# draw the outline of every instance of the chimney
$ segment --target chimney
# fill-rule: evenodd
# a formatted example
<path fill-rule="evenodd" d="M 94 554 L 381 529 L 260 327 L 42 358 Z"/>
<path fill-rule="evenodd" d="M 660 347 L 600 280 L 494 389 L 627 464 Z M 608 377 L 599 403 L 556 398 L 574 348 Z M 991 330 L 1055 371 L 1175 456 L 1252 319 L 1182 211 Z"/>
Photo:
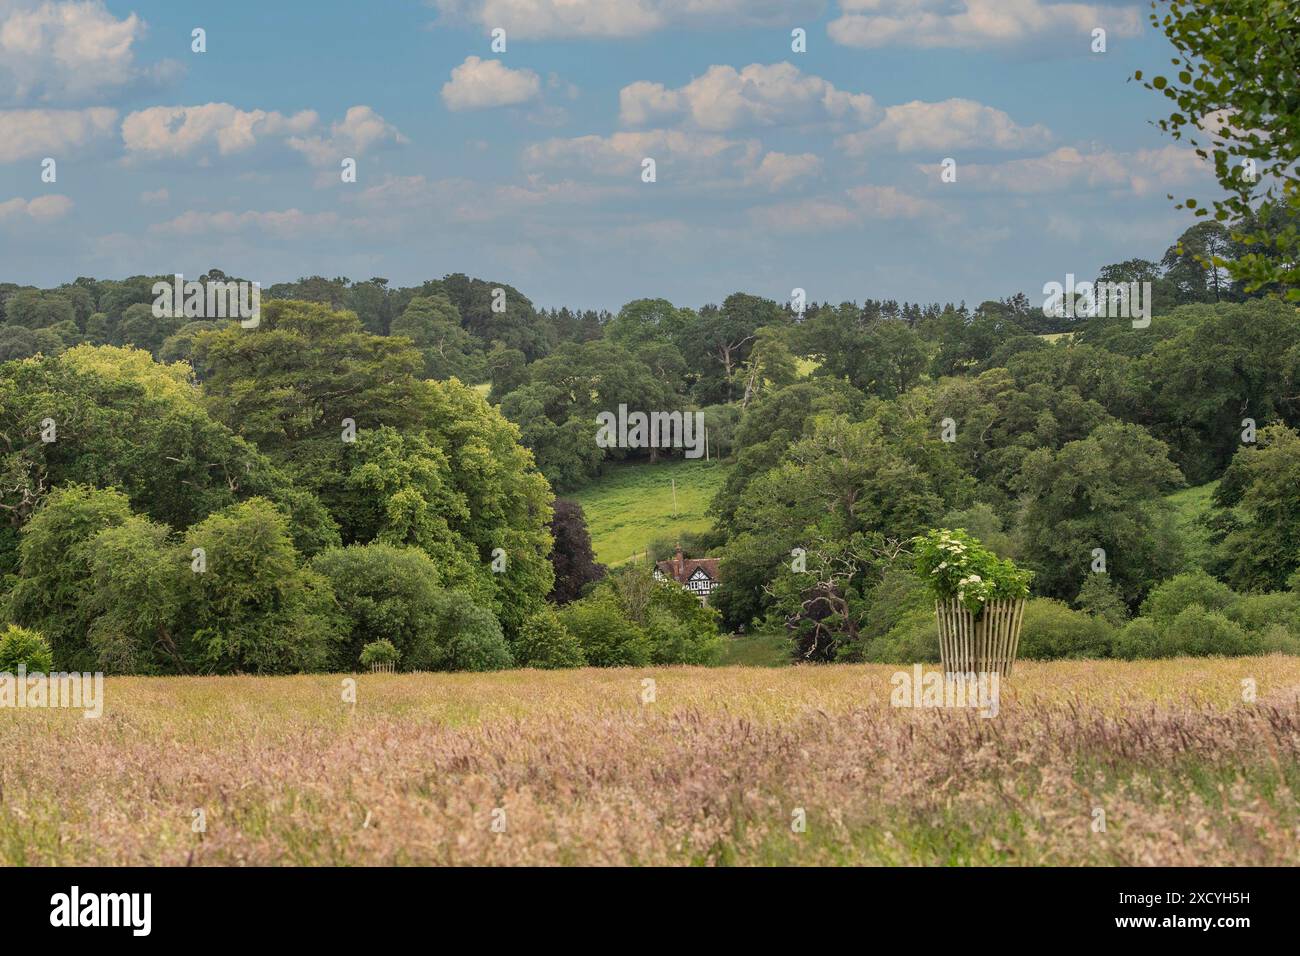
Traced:
<path fill-rule="evenodd" d="M 684 575 L 684 558 L 682 549 L 679 542 L 676 547 L 674 562 L 674 576 L 680 583 Z"/>

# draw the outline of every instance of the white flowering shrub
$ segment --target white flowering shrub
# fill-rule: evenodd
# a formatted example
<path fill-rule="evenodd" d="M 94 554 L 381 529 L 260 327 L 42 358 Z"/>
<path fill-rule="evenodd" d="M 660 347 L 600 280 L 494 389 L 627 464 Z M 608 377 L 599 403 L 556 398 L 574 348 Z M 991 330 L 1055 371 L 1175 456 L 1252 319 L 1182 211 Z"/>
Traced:
<path fill-rule="evenodd" d="M 927 582 L 939 601 L 954 598 L 960 601 L 972 612 L 978 614 L 986 602 L 997 600 L 1021 599 L 1028 596 L 1032 572 L 1021 569 L 1009 560 L 999 558 L 962 529 L 935 529 L 913 540 L 915 565 L 918 575 Z"/>

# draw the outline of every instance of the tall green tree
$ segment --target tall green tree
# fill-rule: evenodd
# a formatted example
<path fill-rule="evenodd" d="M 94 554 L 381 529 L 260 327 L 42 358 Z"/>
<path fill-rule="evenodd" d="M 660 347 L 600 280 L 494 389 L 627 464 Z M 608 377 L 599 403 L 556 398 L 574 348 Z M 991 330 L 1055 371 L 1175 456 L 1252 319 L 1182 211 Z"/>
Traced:
<path fill-rule="evenodd" d="M 1174 112 L 1158 121 L 1160 128 L 1178 140 L 1187 140 L 1201 157 L 1212 160 L 1219 185 L 1227 195 L 1206 204 L 1193 198 L 1184 199 L 1178 206 L 1232 225 L 1235 238 L 1253 250 L 1233 260 L 1215 256 L 1213 264 L 1227 269 L 1250 292 L 1265 284 L 1276 284 L 1292 300 L 1300 301 L 1300 231 L 1293 221 L 1276 231 L 1261 227 L 1270 209 L 1300 209 L 1300 71 L 1297 67 L 1300 27 L 1293 4 L 1280 0 L 1171 0 L 1161 5 L 1152 4 L 1151 24 L 1163 32 L 1176 49 L 1175 70 L 1146 78 L 1141 70 L 1133 75 L 1149 89 L 1159 91 L 1173 104 Z"/>

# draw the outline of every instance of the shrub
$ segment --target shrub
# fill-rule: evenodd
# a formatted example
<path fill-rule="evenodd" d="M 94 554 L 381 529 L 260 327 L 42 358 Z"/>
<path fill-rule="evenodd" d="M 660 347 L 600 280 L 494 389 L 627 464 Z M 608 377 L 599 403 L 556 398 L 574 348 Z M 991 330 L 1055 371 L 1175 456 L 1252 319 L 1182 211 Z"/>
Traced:
<path fill-rule="evenodd" d="M 367 669 L 375 665 L 396 665 L 400 657 L 400 653 L 391 641 L 384 639 L 366 644 L 362 649 L 359 660 L 361 665 Z"/>
<path fill-rule="evenodd" d="M 586 663 L 581 644 L 576 637 L 567 630 L 552 607 L 547 606 L 532 615 L 526 620 L 514 645 L 514 652 L 518 666 L 545 669 L 555 669 L 581 667 Z"/>
<path fill-rule="evenodd" d="M 658 581 L 647 568 L 627 568 L 604 579 L 590 595 L 570 607 L 589 604 L 596 607 L 589 617 L 564 618 L 565 624 L 579 638 L 589 662 L 597 666 L 647 663 L 662 664 L 713 664 L 720 655 L 724 641 L 717 628 L 718 614 L 714 609 L 702 606 L 694 595 L 675 583 Z M 593 630 L 593 621 L 609 613 L 616 614 L 623 622 L 616 633 L 604 637 Z M 640 661 L 642 651 L 649 657 Z"/>
<path fill-rule="evenodd" d="M 987 601 L 1018 599 L 1027 596 L 1032 573 L 1018 568 L 1009 560 L 1000 559 L 964 530 L 937 529 L 913 540 L 916 572 L 929 585 L 939 601 L 955 598 L 976 614 Z"/>
<path fill-rule="evenodd" d="M 1159 639 L 1159 633 L 1154 623 L 1149 618 L 1138 618 L 1128 622 L 1115 634 L 1112 653 L 1114 657 L 1129 660 L 1152 658 L 1157 656 L 1157 646 Z"/>
<path fill-rule="evenodd" d="M 651 663 L 668 665 L 672 664 L 709 665 L 716 663 L 722 649 L 724 640 L 718 631 L 717 612 L 700 604 L 695 596 L 683 588 L 671 583 L 657 582 L 652 591 L 644 625 L 651 648 Z"/>
<path fill-rule="evenodd" d="M 1028 601 L 1025 608 L 1018 652 L 1021 657 L 1032 659 L 1079 658 L 1109 657 L 1113 628 L 1103 620 L 1070 608 L 1058 600 L 1038 598 Z"/>
<path fill-rule="evenodd" d="M 1243 595 L 1233 601 L 1224 611 L 1226 617 L 1250 631 L 1261 631 L 1276 625 L 1300 634 L 1300 595 L 1290 592 L 1270 592 L 1266 593 Z"/>
<path fill-rule="evenodd" d="M 1180 612 L 1172 621 L 1161 627 L 1157 644 L 1157 656 L 1165 657 L 1180 656 L 1239 655 L 1257 653 L 1263 643 L 1258 636 L 1250 635 L 1240 626 L 1218 612 L 1194 604 Z"/>
<path fill-rule="evenodd" d="M 21 665 L 29 673 L 49 673 L 53 665 L 53 657 L 50 645 L 41 634 L 36 631 L 10 624 L 0 636 L 0 672 L 15 674 Z"/>
<path fill-rule="evenodd" d="M 651 644 L 643 629 L 627 619 L 623 611 L 612 597 L 606 594 L 581 600 L 570 605 L 559 614 L 566 629 L 577 638 L 590 665 L 597 666 L 640 666 L 648 664 L 651 658 Z"/>
<path fill-rule="evenodd" d="M 1280 625 L 1270 625 L 1262 630 L 1258 636 L 1260 653 L 1280 653 L 1294 655 L 1300 655 L 1300 635 Z"/>
<path fill-rule="evenodd" d="M 859 629 L 859 635 L 863 641 L 869 643 L 886 635 L 914 612 L 920 612 L 921 617 L 928 618 L 930 624 L 935 630 L 937 642 L 937 628 L 934 617 L 933 597 L 924 582 L 910 571 L 891 568 L 882 575 L 881 579 L 868 594 L 869 610 Z"/>
<path fill-rule="evenodd" d="M 1224 609 L 1236 599 L 1237 595 L 1229 587 L 1203 571 L 1198 570 L 1177 575 L 1163 582 L 1152 591 L 1142 606 L 1142 613 L 1161 624 L 1171 621 L 1191 605 L 1198 605 L 1205 609 L 1217 611 Z"/>
<path fill-rule="evenodd" d="M 435 628 L 414 647 L 408 665 L 417 670 L 483 671 L 509 668 L 513 663 L 513 657 L 499 622 L 491 612 L 475 603 L 469 595 L 462 591 L 450 590 L 440 596 Z"/>
<path fill-rule="evenodd" d="M 350 670 L 366 645 L 383 640 L 391 642 L 401 659 L 410 667 L 413 648 L 422 643 L 439 644 L 438 616 L 444 605 L 438 565 L 420 549 L 396 547 L 381 542 L 327 550 L 316 556 L 310 563 L 311 568 L 324 576 L 330 583 L 343 619 L 339 638 L 331 650 L 331 667 L 341 671 Z"/>
<path fill-rule="evenodd" d="M 891 629 L 883 636 L 867 643 L 863 659 L 869 662 L 886 663 L 908 663 L 938 661 L 940 657 L 937 623 L 932 609 L 916 609 L 903 614 Z"/>
<path fill-rule="evenodd" d="M 1128 609 L 1118 589 L 1111 580 L 1106 572 L 1088 574 L 1075 601 L 1079 610 L 1101 619 L 1114 627 L 1122 626 L 1128 618 Z"/>

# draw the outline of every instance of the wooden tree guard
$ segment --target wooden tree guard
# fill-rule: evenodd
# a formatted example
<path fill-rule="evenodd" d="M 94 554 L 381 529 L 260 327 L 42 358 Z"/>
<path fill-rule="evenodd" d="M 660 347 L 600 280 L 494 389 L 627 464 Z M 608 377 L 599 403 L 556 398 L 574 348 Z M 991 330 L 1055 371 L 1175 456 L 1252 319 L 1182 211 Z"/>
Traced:
<path fill-rule="evenodd" d="M 965 607 L 958 599 L 935 602 L 939 630 L 941 659 L 946 673 L 998 673 L 1003 677 L 1010 676 L 1017 651 L 1025 604 L 1024 599 L 987 602 L 978 617 Z"/>

